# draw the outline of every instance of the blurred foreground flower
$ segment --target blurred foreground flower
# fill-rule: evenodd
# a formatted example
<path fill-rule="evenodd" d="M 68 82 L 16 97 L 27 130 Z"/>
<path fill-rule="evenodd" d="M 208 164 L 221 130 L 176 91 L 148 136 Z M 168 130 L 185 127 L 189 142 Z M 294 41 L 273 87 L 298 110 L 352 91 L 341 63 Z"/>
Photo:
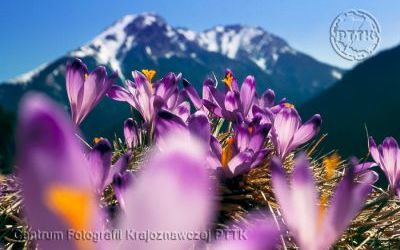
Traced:
<path fill-rule="evenodd" d="M 372 189 L 371 185 L 374 179 L 372 174 L 364 175 L 360 183 L 355 182 L 354 168 L 351 167 L 336 188 L 328 207 L 327 201 L 322 199 L 318 202 L 318 195 L 314 181 L 310 165 L 305 155 L 301 153 L 295 160 L 294 167 L 291 177 L 291 184 L 288 183 L 284 169 L 280 160 L 276 157 L 272 159 L 271 168 L 272 182 L 275 195 L 278 201 L 288 227 L 301 249 L 319 250 L 328 249 L 335 243 L 350 224 L 354 217 L 359 213 Z"/>
<path fill-rule="evenodd" d="M 19 116 L 19 123 L 17 131 L 17 158 L 18 174 L 21 179 L 25 211 L 29 224 L 33 231 L 63 232 L 63 240 L 56 241 L 48 240 L 37 240 L 42 249 L 88 249 L 92 243 L 88 241 L 73 241 L 67 240 L 67 230 L 85 230 L 96 231 L 101 229 L 101 223 L 103 216 L 97 204 L 96 187 L 93 186 L 90 167 L 83 154 L 71 123 L 66 119 L 66 115 L 48 99 L 43 96 L 31 94 L 26 96 L 22 101 Z"/>

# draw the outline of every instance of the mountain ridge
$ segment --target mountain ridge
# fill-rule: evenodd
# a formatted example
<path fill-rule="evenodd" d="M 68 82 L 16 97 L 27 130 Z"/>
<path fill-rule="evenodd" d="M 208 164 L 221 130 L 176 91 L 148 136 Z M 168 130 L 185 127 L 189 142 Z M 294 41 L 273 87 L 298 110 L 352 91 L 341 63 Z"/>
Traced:
<path fill-rule="evenodd" d="M 378 141 L 382 141 L 384 137 L 393 136 L 400 139 L 400 120 L 398 108 L 398 94 L 400 91 L 400 45 L 383 51 L 359 64 L 352 70 L 346 73 L 339 82 L 319 95 L 304 104 L 300 109 L 305 118 L 314 113 L 321 113 L 324 120 L 324 124 L 321 131 L 329 134 L 325 144 L 327 150 L 338 149 L 344 156 L 355 155 L 362 157 L 368 153 L 367 135 L 374 136 Z"/>

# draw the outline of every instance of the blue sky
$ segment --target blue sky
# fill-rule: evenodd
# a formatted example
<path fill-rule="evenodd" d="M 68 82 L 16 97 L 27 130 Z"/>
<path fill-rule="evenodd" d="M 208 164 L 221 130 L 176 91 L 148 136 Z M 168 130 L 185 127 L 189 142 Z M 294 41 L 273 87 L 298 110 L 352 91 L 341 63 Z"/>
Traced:
<path fill-rule="evenodd" d="M 293 0 L 270 1 L 264 0 L 204 0 L 200 1 L 154 0 L 137 1 L 133 0 L 72 0 L 64 1 L 42 0 L 34 1 L 14 0 L 12 1 L 1 1 L 0 7 L 0 81 L 8 79 L 30 70 L 43 63 L 53 60 L 69 51 L 82 45 L 90 40 L 105 28 L 124 15 L 133 13 L 150 12 L 158 13 L 174 26 L 182 26 L 199 31 L 206 29 L 218 24 L 240 23 L 260 26 L 286 40 L 295 48 L 311 55 L 319 60 L 342 67 L 351 67 L 353 64 L 339 57 L 332 49 L 329 42 L 329 30 L 332 20 L 340 13 L 349 9 L 363 9 L 374 15 L 380 24 L 382 41 L 379 50 L 394 46 L 400 43 L 400 0 L 371 1 L 359 0 L 314 1 L 308 0 L 297 1 Z"/>

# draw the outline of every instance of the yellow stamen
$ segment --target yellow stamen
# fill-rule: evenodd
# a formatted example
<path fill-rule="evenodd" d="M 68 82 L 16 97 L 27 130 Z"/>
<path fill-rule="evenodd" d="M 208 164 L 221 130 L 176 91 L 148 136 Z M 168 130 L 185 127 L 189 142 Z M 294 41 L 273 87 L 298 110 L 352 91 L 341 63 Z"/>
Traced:
<path fill-rule="evenodd" d="M 295 105 L 294 105 L 290 103 L 284 103 L 284 106 L 287 108 L 295 108 Z"/>
<path fill-rule="evenodd" d="M 96 144 L 100 142 L 103 138 L 104 137 L 95 137 L 93 140 L 94 143 Z"/>
<path fill-rule="evenodd" d="M 325 168 L 326 174 L 326 180 L 330 180 L 334 175 L 335 171 L 335 169 L 339 166 L 341 159 L 340 155 L 337 153 L 335 153 L 331 155 L 324 158 L 323 161 L 323 167 Z"/>
<path fill-rule="evenodd" d="M 156 71 L 154 70 L 143 69 L 142 72 L 145 76 L 147 79 L 149 83 L 150 90 L 153 91 L 152 80 L 154 77 L 156 73 Z"/>
<path fill-rule="evenodd" d="M 86 81 L 89 75 L 86 73 L 84 74 L 84 78 Z"/>
<path fill-rule="evenodd" d="M 61 217 L 64 222 L 70 228 L 77 231 L 85 230 L 89 230 L 91 220 L 92 202 L 93 197 L 91 192 L 84 190 L 72 187 L 61 185 L 55 185 L 48 188 L 44 195 L 44 199 L 49 209 L 60 217 Z M 92 249 L 93 246 L 90 241 L 83 241 L 81 240 L 76 242 L 78 249 Z"/>
<path fill-rule="evenodd" d="M 234 78 L 232 73 L 230 72 L 228 72 L 225 76 L 223 80 L 222 81 L 227 85 L 230 90 L 232 90 L 232 85 Z"/>
<path fill-rule="evenodd" d="M 232 158 L 233 156 L 233 152 L 234 138 L 231 137 L 226 140 L 226 145 L 222 150 L 221 159 L 221 163 L 222 167 L 227 167 L 229 162 Z"/>

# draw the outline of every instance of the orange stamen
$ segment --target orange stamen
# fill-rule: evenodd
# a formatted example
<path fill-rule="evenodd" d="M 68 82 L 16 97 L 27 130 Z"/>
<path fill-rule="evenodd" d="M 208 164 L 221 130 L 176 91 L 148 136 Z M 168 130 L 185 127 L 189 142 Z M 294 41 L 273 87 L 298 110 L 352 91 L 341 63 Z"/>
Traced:
<path fill-rule="evenodd" d="M 234 78 L 232 73 L 228 72 L 225 76 L 223 80 L 222 81 L 227 85 L 230 90 L 232 90 L 232 85 Z"/>
<path fill-rule="evenodd" d="M 93 140 L 94 143 L 96 144 L 100 142 L 103 138 L 101 137 L 95 137 Z"/>
<path fill-rule="evenodd" d="M 145 76 L 147 79 L 149 83 L 150 90 L 153 92 L 153 89 L 152 80 L 156 74 L 156 71 L 154 70 L 143 69 L 142 72 Z"/>
<path fill-rule="evenodd" d="M 226 140 L 226 145 L 222 150 L 221 159 L 221 163 L 222 167 L 227 167 L 229 162 L 233 157 L 233 152 L 234 138 L 231 137 Z"/>
<path fill-rule="evenodd" d="M 287 108 L 295 108 L 295 105 L 294 105 L 290 103 L 284 103 L 284 106 Z"/>
<path fill-rule="evenodd" d="M 326 180 L 329 180 L 334 176 L 336 168 L 339 166 L 341 159 L 340 155 L 337 153 L 335 153 L 331 155 L 324 158 L 323 161 L 323 167 L 325 168 L 326 174 Z"/>
<path fill-rule="evenodd" d="M 61 185 L 53 185 L 46 190 L 44 197 L 45 202 L 50 210 L 61 218 L 68 227 L 77 231 L 88 230 L 90 229 L 93 196 L 91 192 L 73 187 Z M 92 249 L 93 246 L 90 241 L 78 241 L 76 242 L 78 249 Z"/>

